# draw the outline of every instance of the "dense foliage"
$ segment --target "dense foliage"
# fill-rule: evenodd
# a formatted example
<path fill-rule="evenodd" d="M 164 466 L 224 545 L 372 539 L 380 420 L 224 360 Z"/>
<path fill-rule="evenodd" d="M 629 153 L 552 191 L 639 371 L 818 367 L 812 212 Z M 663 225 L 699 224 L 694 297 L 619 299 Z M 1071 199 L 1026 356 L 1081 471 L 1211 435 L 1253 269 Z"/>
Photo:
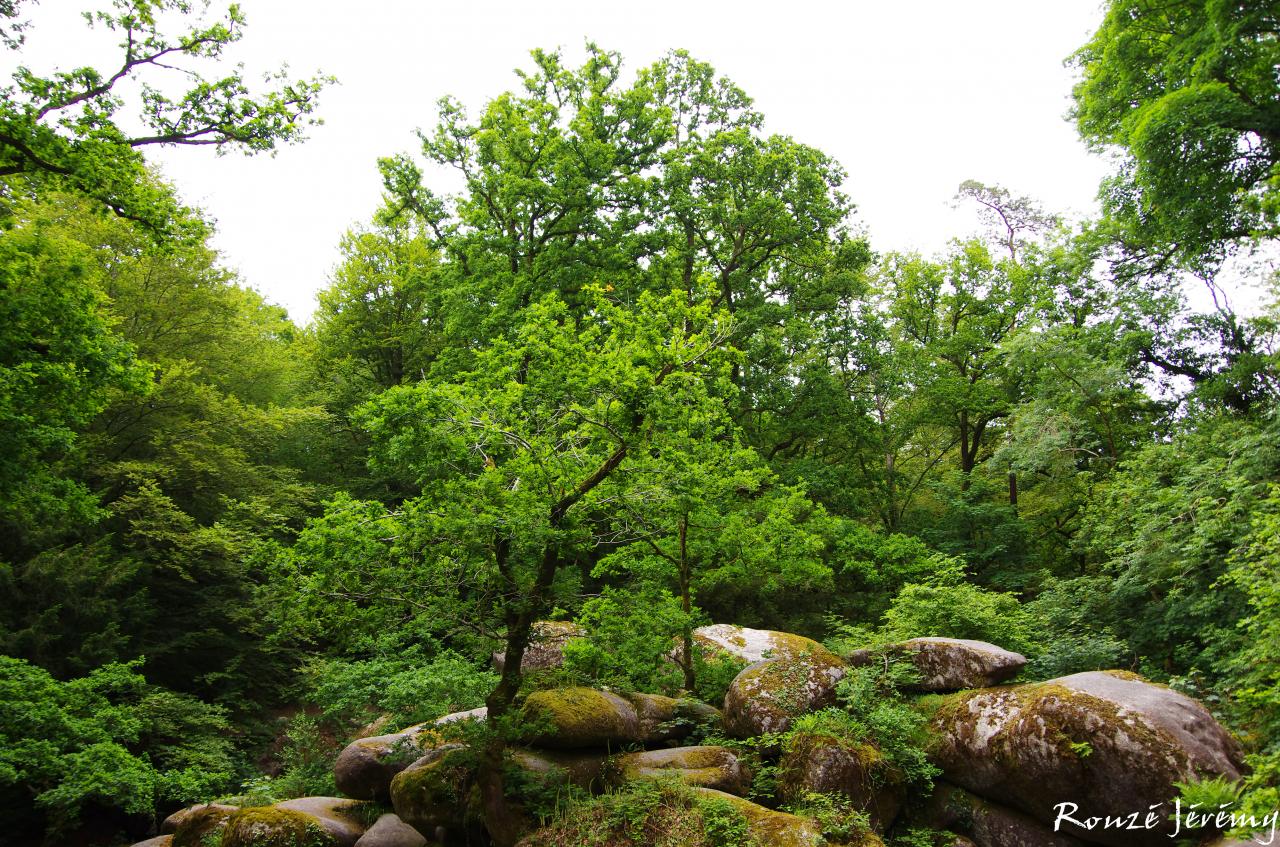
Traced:
<path fill-rule="evenodd" d="M 436 193 L 413 154 L 382 159 L 385 207 L 341 239 L 341 260 L 305 329 L 219 266 L 203 222 L 147 170 L 139 149 L 158 142 L 267 148 L 296 138 L 322 81 L 302 81 L 250 100 L 239 75 L 202 79 L 176 101 L 141 82 L 147 135 L 117 127 L 117 85 L 161 69 L 155 57 L 214 60 L 240 36 L 240 12 L 207 24 L 187 2 L 120 0 L 96 22 L 127 37 L 120 72 L 18 73 L 0 112 L 0 827 L 33 844 L 139 835 L 180 804 L 226 795 L 271 798 L 332 792 L 330 757 L 347 738 L 486 704 L 490 709 L 477 786 L 490 809 L 507 799 L 502 755 L 529 689 L 568 682 L 719 699 L 742 664 L 702 653 L 691 630 L 710 621 L 788 630 L 850 650 L 923 635 L 984 639 L 1027 654 L 1035 678 L 1109 666 L 1133 670 L 1201 696 L 1245 739 L 1254 764 L 1243 802 L 1274 809 L 1280 772 L 1280 452 L 1275 302 L 1248 314 L 1188 307 L 1188 280 L 1216 281 L 1222 259 L 1275 238 L 1275 10 L 1256 4 L 1114 0 L 1098 33 L 1077 54 L 1076 116 L 1085 139 L 1118 153 L 1101 220 L 1070 224 L 1004 188 L 967 181 L 958 196 L 987 228 L 936 255 L 874 254 L 855 222 L 841 166 L 819 150 L 765 129 L 748 95 L 681 50 L 626 75 L 619 56 L 591 45 L 581 67 L 539 50 L 517 85 L 473 114 L 449 99 L 421 141 L 421 158 L 461 175 L 458 195 Z M 911 740 L 921 721 L 874 666 L 845 681 L 840 709 L 807 717 L 804 728 L 867 738 L 913 783 L 933 776 Z M 737 843 L 742 816 L 668 786 L 645 786 L 585 804 L 579 819 L 640 844 L 655 810 L 713 843 Z M 521 660 L 540 620 L 574 621 L 583 628 L 557 671 L 522 675 Z M 21 3 L 0 3 L 0 39 L 21 50 Z M 816 799 L 812 812 L 834 827 L 855 825 Z M 563 820 L 544 843 L 578 843 Z"/>

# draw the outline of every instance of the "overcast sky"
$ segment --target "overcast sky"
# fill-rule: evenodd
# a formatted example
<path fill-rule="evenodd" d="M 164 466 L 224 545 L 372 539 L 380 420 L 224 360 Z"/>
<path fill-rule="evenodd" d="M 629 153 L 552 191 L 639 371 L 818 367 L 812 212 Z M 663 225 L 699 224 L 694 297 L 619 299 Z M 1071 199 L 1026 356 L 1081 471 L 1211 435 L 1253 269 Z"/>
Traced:
<path fill-rule="evenodd" d="M 188 202 L 204 207 L 219 223 L 215 245 L 244 281 L 306 322 L 337 260 L 337 240 L 348 227 L 367 220 L 380 202 L 377 157 L 415 149 L 414 128 L 433 126 L 437 98 L 454 94 L 475 114 L 487 100 L 517 84 L 512 69 L 529 66 L 529 49 L 563 47 L 568 58 L 577 59 L 587 38 L 622 54 L 633 72 L 672 48 L 685 48 L 740 85 L 766 117 L 766 131 L 790 135 L 837 158 L 850 174 L 845 188 L 875 249 L 933 252 L 977 227 L 972 211 L 949 208 L 959 182 L 972 178 L 1036 197 L 1051 211 L 1088 215 L 1107 164 L 1084 149 L 1067 117 L 1073 75 L 1063 60 L 1088 39 L 1103 17 L 1100 0 L 916 0 L 912 2 L 661 2 L 614 4 L 603 2 L 421 2 L 369 0 L 360 5 L 319 0 L 240 0 L 249 22 L 245 37 L 230 54 L 253 77 L 286 61 L 298 75 L 321 71 L 338 77 L 340 85 L 323 93 L 319 113 L 325 121 L 302 145 L 283 148 L 275 157 L 216 156 L 200 147 L 162 151 L 154 157 Z M 28 14 L 35 20 L 21 59 L 36 72 L 70 67 L 96 55 L 106 70 L 118 37 L 104 31 L 88 36 L 73 12 L 96 5 L 90 0 L 45 0 Z"/>

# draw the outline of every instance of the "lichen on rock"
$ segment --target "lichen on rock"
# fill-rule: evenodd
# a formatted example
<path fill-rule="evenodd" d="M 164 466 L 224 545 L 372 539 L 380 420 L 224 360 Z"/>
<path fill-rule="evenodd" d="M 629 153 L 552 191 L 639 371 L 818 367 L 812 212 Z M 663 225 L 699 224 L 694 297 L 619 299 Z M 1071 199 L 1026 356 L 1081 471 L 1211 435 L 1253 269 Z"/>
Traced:
<path fill-rule="evenodd" d="M 849 799 L 855 809 L 867 813 L 874 829 L 883 833 L 891 825 L 906 799 L 901 772 L 892 766 L 878 748 L 868 742 L 840 738 L 828 733 L 796 730 L 788 738 L 779 763 L 779 795 L 785 802 L 798 802 L 808 792 L 835 795 Z"/>
<path fill-rule="evenodd" d="M 1000 800 L 1045 823 L 1053 823 L 1058 802 L 1075 802 L 1084 816 L 1125 816 L 1154 808 L 1162 824 L 1147 831 L 1079 830 L 1066 821 L 1062 829 L 1093 842 L 1119 847 L 1166 844 L 1172 828 L 1167 805 L 1177 793 L 1176 782 L 1221 775 L 1233 780 L 1240 777 L 1240 751 L 1237 744 L 1204 707 L 1180 693 L 1130 677 L 1094 671 L 1030 685 L 982 689 L 932 700 L 930 754 L 949 780 L 983 797 Z"/>
<path fill-rule="evenodd" d="M 729 749 L 717 746 L 693 746 L 643 751 L 620 755 L 614 759 L 615 781 L 623 782 L 637 779 L 675 777 L 687 785 L 710 788 L 737 795 L 744 795 L 751 786 L 751 773 Z"/>
<path fill-rule="evenodd" d="M 786 731 L 794 718 L 811 711 L 829 706 L 835 702 L 837 684 L 845 675 L 845 665 L 839 657 L 819 645 L 803 653 L 787 658 L 762 661 L 747 667 L 734 679 L 725 698 L 724 721 L 726 730 L 735 737 L 745 737 Z"/>

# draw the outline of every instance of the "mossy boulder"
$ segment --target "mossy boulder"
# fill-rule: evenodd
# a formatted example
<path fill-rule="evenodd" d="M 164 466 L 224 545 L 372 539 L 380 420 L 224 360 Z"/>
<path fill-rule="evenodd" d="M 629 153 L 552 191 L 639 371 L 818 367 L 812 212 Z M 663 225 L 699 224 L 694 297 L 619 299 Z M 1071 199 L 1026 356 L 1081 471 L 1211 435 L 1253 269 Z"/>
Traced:
<path fill-rule="evenodd" d="M 446 715 L 435 721 L 411 726 L 398 732 L 358 739 L 347 745 L 338 756 L 334 765 L 335 784 L 342 793 L 356 799 L 386 802 L 389 798 L 390 783 L 394 776 L 428 751 L 445 743 L 441 727 L 464 720 L 484 720 L 487 711 L 482 708 Z"/>
<path fill-rule="evenodd" d="M 1057 817 L 1056 805 L 1067 801 L 1078 805 L 1078 818 L 1128 815 L 1153 810 L 1163 823 L 1149 830 L 1129 831 L 1077 828 L 1066 821 L 1062 830 L 1095 843 L 1125 847 L 1167 844 L 1173 823 L 1168 823 L 1176 782 L 1219 776 L 1234 780 L 1240 778 L 1241 754 L 1238 744 L 1201 704 L 1180 693 L 1122 672 L 1088 672 L 1035 684 L 975 690 L 939 698 L 932 704 L 930 755 L 949 780 L 977 794 L 1014 807 L 1050 826 Z"/>
<path fill-rule="evenodd" d="M 533 692 L 524 703 L 524 716 L 536 730 L 531 740 L 534 745 L 556 749 L 573 749 L 615 746 L 643 741 L 640 719 L 635 706 L 617 694 L 584 687 L 571 687 Z"/>
<path fill-rule="evenodd" d="M 818 642 L 805 637 L 784 632 L 755 629 L 728 624 L 714 624 L 693 629 L 693 638 L 696 645 L 702 648 L 704 654 L 712 656 L 730 656 L 749 663 L 754 663 L 769 659 L 783 659 L 796 657 L 823 648 Z"/>
<path fill-rule="evenodd" d="M 918 822 L 923 822 L 933 829 L 959 830 L 972 837 L 972 841 L 961 836 L 961 843 L 976 844 L 980 847 L 1084 847 L 1084 842 L 1063 833 L 1056 833 L 1048 826 L 1021 812 L 978 797 L 971 793 L 945 783 L 938 783 L 930 797 L 923 803 L 917 813 Z"/>
<path fill-rule="evenodd" d="M 570 639 L 587 635 L 586 631 L 575 623 L 566 621 L 542 621 L 533 623 L 530 639 L 520 663 L 522 673 L 559 667 L 563 664 L 563 649 Z M 505 664 L 505 655 L 501 652 L 494 652 L 491 657 L 493 668 L 501 674 Z"/>
<path fill-rule="evenodd" d="M 878 748 L 869 743 L 853 741 L 822 732 L 795 731 L 788 739 L 779 762 L 779 794 L 786 803 L 800 801 L 806 792 L 839 795 L 849 799 L 855 808 L 868 814 L 874 829 L 882 833 L 892 824 L 906 799 L 901 772 L 892 766 Z"/>
<path fill-rule="evenodd" d="M 182 809 L 168 816 L 162 823 L 160 829 L 161 833 L 170 833 L 174 836 L 173 847 L 200 847 L 201 841 L 210 833 L 221 830 L 232 815 L 239 811 L 239 807 L 224 804 L 208 803 Z"/>
<path fill-rule="evenodd" d="M 279 810 L 300 812 L 314 818 L 341 846 L 350 847 L 359 839 L 366 829 L 366 811 L 373 805 L 364 801 L 332 797 L 304 797 L 279 802 L 273 807 Z"/>
<path fill-rule="evenodd" d="M 707 788 L 694 788 L 705 799 L 713 799 L 725 802 L 742 814 L 746 820 L 752 843 L 758 847 L 822 847 L 835 843 L 848 847 L 885 847 L 878 835 L 868 832 L 849 841 L 831 842 L 823 837 L 820 825 L 812 819 L 773 810 L 731 794 Z"/>
<path fill-rule="evenodd" d="M 832 705 L 836 698 L 836 686 L 845 675 L 845 665 L 839 657 L 819 645 L 787 658 L 761 661 L 747 667 L 733 680 L 726 696 L 724 708 L 724 726 L 729 734 L 740 738 L 788 730 L 793 719 L 806 713 Z"/>
<path fill-rule="evenodd" d="M 396 775 L 391 782 L 390 795 L 395 813 L 406 823 L 421 832 L 432 835 L 440 828 L 449 831 L 462 831 L 473 823 L 475 799 L 470 795 L 474 782 L 474 765 L 470 751 L 463 744 L 448 744 L 429 752 Z"/>
<path fill-rule="evenodd" d="M 613 762 L 614 778 L 618 783 L 639 779 L 665 778 L 673 775 L 687 785 L 714 789 L 737 795 L 744 795 L 751 786 L 751 774 L 730 750 L 718 746 L 691 746 L 629 753 L 616 757 Z"/>
<path fill-rule="evenodd" d="M 625 699 L 635 708 L 639 724 L 639 742 L 650 745 L 682 740 L 700 728 L 704 729 L 719 728 L 721 724 L 721 713 L 719 709 L 696 700 L 684 698 L 678 699 L 654 694 L 635 693 L 626 695 Z"/>
<path fill-rule="evenodd" d="M 518 771 L 517 780 L 527 785 L 533 785 L 542 790 L 555 790 L 566 785 L 571 785 L 586 790 L 597 790 L 601 787 L 608 757 L 601 751 L 590 752 L 513 749 L 508 754 L 510 764 Z"/>
<path fill-rule="evenodd" d="M 402 821 L 396 814 L 382 814 L 357 841 L 355 847 L 425 847 L 427 839 L 415 829 Z"/>
<path fill-rule="evenodd" d="M 1026 665 L 1027 659 L 1022 655 L 983 641 L 937 637 L 913 639 L 889 646 L 885 650 L 910 658 L 920 676 L 920 681 L 909 686 L 909 690 L 920 692 L 941 692 L 994 686 L 1013 678 Z M 858 651 L 848 657 L 849 665 L 861 665 L 873 660 L 872 652 Z"/>
<path fill-rule="evenodd" d="M 340 847 L 340 842 L 315 818 L 304 812 L 267 806 L 240 809 L 230 817 L 222 831 L 221 847 Z M 348 845 L 354 844 L 354 838 Z"/>
<path fill-rule="evenodd" d="M 130 847 L 171 847 L 172 843 L 172 835 L 166 834 L 135 843 Z"/>

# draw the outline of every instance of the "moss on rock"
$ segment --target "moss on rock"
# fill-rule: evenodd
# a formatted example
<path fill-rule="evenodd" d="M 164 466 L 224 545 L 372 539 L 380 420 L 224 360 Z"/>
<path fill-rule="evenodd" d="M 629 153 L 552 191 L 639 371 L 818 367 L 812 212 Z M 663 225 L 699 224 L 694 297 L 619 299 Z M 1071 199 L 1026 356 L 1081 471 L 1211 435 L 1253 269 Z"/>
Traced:
<path fill-rule="evenodd" d="M 191 807 L 178 811 L 166 818 L 161 827 L 161 832 L 169 832 L 173 834 L 172 847 L 199 847 L 207 835 L 222 830 L 232 815 L 239 811 L 238 807 L 222 804 L 211 803 Z"/>
<path fill-rule="evenodd" d="M 874 744 L 837 737 L 831 733 L 796 731 L 788 738 L 779 763 L 779 796 L 787 803 L 799 802 L 809 792 L 833 795 L 845 798 L 859 811 L 867 813 L 874 829 L 883 833 L 893 822 L 906 799 L 902 773 L 892 765 Z"/>
<path fill-rule="evenodd" d="M 338 847 L 338 842 L 320 823 L 310 816 L 301 812 L 273 807 L 251 807 L 240 810 L 230 817 L 222 834 L 221 847 Z"/>
<path fill-rule="evenodd" d="M 571 687 L 533 692 L 524 703 L 524 717 L 536 729 L 532 742 L 539 746 L 561 749 L 609 746 L 641 741 L 643 736 L 636 708 L 624 698 L 612 693 L 584 687 Z"/>
<path fill-rule="evenodd" d="M 1066 799 L 1079 804 L 1082 813 L 1093 816 L 1122 816 L 1168 802 L 1178 793 L 1173 783 L 1207 775 L 1239 776 L 1232 763 L 1237 754 L 1234 742 L 1202 706 L 1174 691 L 1125 676 L 1091 672 L 1032 685 L 977 690 L 931 701 L 925 707 L 932 710 L 930 754 L 950 780 L 977 794 L 1004 802 L 1045 823 L 1052 821 L 1054 805 Z M 1171 826 L 1140 832 L 1110 830 L 1076 834 L 1097 842 L 1121 847 L 1167 843 Z M 1168 810 L 1156 812 L 1164 819 Z"/>
<path fill-rule="evenodd" d="M 694 746 L 631 753 L 616 757 L 614 763 L 616 783 L 632 780 L 675 777 L 685 784 L 692 786 L 712 788 L 741 796 L 750 788 L 751 780 L 749 772 L 730 750 L 717 746 Z"/>
<path fill-rule="evenodd" d="M 454 744 L 434 750 L 395 776 L 391 784 L 390 795 L 395 812 L 404 822 L 422 832 L 433 832 L 436 827 L 455 828 L 463 827 L 467 821 L 474 770 L 470 752 L 464 745 Z"/>
<path fill-rule="evenodd" d="M 845 667 L 841 658 L 819 646 L 798 656 L 759 662 L 743 670 L 732 683 L 725 700 L 724 721 L 726 731 L 737 737 L 748 737 L 766 733 L 786 731 L 795 717 L 835 703 L 836 685 L 845 676 Z"/>

